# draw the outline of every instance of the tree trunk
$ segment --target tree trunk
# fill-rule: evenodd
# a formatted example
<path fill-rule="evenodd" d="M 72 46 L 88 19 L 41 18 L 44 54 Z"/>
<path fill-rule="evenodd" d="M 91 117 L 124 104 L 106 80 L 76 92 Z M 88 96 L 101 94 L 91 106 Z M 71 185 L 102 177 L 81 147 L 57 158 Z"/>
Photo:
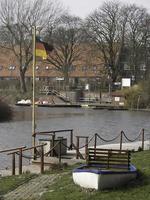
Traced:
<path fill-rule="evenodd" d="M 27 92 L 25 80 L 25 72 L 24 71 L 20 71 L 20 84 L 21 90 L 24 94 L 25 93 Z"/>

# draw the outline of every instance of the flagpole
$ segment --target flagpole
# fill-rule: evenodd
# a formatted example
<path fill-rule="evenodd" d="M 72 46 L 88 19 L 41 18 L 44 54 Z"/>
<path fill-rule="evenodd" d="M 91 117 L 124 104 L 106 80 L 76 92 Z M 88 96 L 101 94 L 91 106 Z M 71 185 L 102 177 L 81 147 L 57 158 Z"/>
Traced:
<path fill-rule="evenodd" d="M 36 48 L 36 40 L 35 42 L 36 38 L 35 40 L 36 36 L 36 26 L 33 26 L 32 32 L 33 42 L 33 60 L 32 71 L 33 75 L 32 73 L 33 77 L 32 78 L 33 83 L 32 81 L 32 88 L 33 86 L 32 90 L 33 94 L 32 92 L 32 147 L 35 146 L 35 127 L 36 129 L 35 124 L 35 73 L 36 57 L 36 52 L 35 54 Z M 33 155 L 35 158 L 35 150 L 34 148 Z"/>

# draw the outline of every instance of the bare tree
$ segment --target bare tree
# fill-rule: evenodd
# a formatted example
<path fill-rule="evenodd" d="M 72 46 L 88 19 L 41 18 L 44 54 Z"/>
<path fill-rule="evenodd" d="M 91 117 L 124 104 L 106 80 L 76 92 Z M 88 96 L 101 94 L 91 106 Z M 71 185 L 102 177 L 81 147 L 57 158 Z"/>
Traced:
<path fill-rule="evenodd" d="M 139 72 L 141 64 L 146 67 L 147 63 L 148 53 L 148 47 L 150 36 L 150 25 L 149 27 L 150 16 L 147 14 L 146 9 L 137 7 L 136 5 L 130 5 L 129 10 L 128 8 L 129 12 L 127 27 L 126 40 L 126 45 L 128 49 L 128 65 L 130 66 L 132 74 L 134 77 L 136 82 L 137 74 L 138 76 Z"/>
<path fill-rule="evenodd" d="M 19 66 L 20 74 L 20 78 L 21 90 L 26 93 L 25 75 L 26 71 L 30 64 L 32 60 L 32 27 L 34 26 L 38 26 L 40 27 L 40 31 L 44 31 L 48 25 L 51 28 L 60 10 L 60 6 L 58 2 L 57 1 L 49 0 L 36 0 L 32 1 L 28 0 L 1 0 L 0 5 L 0 23 L 2 28 L 1 31 L 1 38 L 0 43 L 1 41 L 1 47 L 8 49 L 9 49 L 13 52 L 16 57 Z"/>
<path fill-rule="evenodd" d="M 51 34 L 51 38 L 48 40 L 52 40 L 54 48 L 53 52 L 48 58 L 48 63 L 52 64 L 55 68 L 57 70 L 62 73 L 65 79 L 65 85 L 68 85 L 69 79 L 69 73 L 71 69 L 71 68 L 75 61 L 79 60 L 81 52 L 81 43 L 82 37 L 81 22 L 80 18 L 72 16 L 68 14 L 62 15 L 59 20 L 58 25 L 55 29 Z"/>
<path fill-rule="evenodd" d="M 124 37 L 126 29 L 126 25 L 128 16 L 128 11 L 126 7 L 121 5 L 120 3 L 112 2 L 105 2 L 102 7 L 101 7 L 94 11 L 94 13 L 89 16 L 86 21 L 86 30 L 88 35 L 91 39 L 97 46 L 99 50 L 101 59 L 103 59 L 103 60 L 108 71 L 109 75 L 112 79 L 114 81 L 116 80 L 119 73 L 119 66 L 120 56 L 122 52 L 122 50 L 124 46 Z"/>

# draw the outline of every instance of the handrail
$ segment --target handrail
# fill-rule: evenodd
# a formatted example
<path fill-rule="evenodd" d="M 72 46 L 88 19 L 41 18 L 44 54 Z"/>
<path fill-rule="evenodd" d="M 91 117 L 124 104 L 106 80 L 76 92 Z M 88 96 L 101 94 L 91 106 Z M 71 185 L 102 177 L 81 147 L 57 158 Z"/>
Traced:
<path fill-rule="evenodd" d="M 25 148 L 27 149 L 22 149 L 22 153 L 24 151 L 30 150 L 43 146 L 47 145 L 46 142 L 45 144 L 37 145 L 33 147 Z M 18 153 L 19 152 L 21 148 L 16 151 L 11 152 L 6 155 L 10 155 L 14 153 Z"/>
<path fill-rule="evenodd" d="M 17 150 L 26 148 L 26 146 L 22 146 L 20 147 L 14 148 L 3 150 L 0 151 L 0 153 L 7 153 L 8 152 Z"/>

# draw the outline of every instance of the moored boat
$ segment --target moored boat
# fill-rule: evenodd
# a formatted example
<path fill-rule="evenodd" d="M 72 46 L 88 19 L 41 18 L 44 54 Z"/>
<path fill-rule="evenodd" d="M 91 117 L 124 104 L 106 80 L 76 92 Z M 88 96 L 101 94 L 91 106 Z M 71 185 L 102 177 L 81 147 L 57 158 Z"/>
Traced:
<path fill-rule="evenodd" d="M 119 187 L 126 184 L 130 181 L 136 178 L 137 174 L 137 171 L 135 166 L 130 163 L 131 153 L 130 151 L 126 150 L 109 149 L 89 148 L 88 150 L 87 159 L 87 163 L 78 167 L 73 170 L 73 179 L 74 183 L 84 188 L 89 188 L 99 190 L 103 189 L 107 189 Z"/>
<path fill-rule="evenodd" d="M 115 169 L 104 169 L 104 166 L 99 165 L 95 164 L 97 165 L 90 165 L 92 166 L 85 165 L 79 166 L 79 167 L 74 169 L 73 172 L 73 179 L 74 183 L 84 188 L 89 188 L 99 190 L 104 189 L 115 188 L 124 185 L 130 181 L 136 178 L 137 174 L 137 171 L 134 165 L 130 165 L 130 169 L 129 170 L 123 169 L 125 170 Z"/>

